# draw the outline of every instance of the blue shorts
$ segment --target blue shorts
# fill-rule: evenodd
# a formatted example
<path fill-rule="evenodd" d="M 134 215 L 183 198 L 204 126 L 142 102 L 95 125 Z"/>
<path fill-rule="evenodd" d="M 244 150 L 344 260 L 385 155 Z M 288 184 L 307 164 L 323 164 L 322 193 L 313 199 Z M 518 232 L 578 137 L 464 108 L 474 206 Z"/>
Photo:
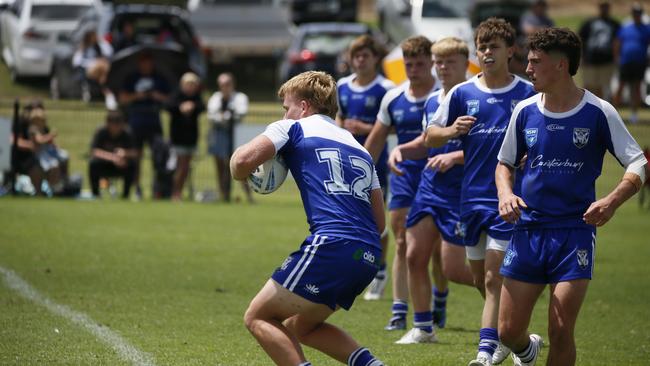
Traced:
<path fill-rule="evenodd" d="M 457 211 L 451 209 L 433 206 L 415 200 L 408 214 L 406 222 L 406 227 L 409 228 L 414 226 L 421 220 L 427 216 L 431 216 L 442 237 L 446 242 L 459 245 L 463 245 L 463 239 L 459 234 L 458 228 L 459 222 L 459 215 Z"/>
<path fill-rule="evenodd" d="M 513 225 L 506 222 L 500 217 L 497 211 L 487 210 L 474 210 L 462 214 L 459 226 L 459 232 L 464 238 L 463 242 L 465 246 L 476 246 L 480 239 L 481 232 L 485 232 L 491 237 L 498 240 L 510 240 L 512 235 Z"/>
<path fill-rule="evenodd" d="M 335 311 L 337 305 L 347 310 L 351 307 L 356 297 L 361 294 L 374 277 L 379 268 L 379 262 L 381 254 L 380 249 L 364 243 L 339 238 L 316 235 L 311 235 L 305 239 L 299 250 L 291 254 L 273 274 L 272 279 L 290 291 L 312 302 L 326 305 Z"/>
<path fill-rule="evenodd" d="M 422 173 L 423 165 L 401 165 L 399 166 L 405 174 L 401 176 L 391 173 L 390 176 L 389 187 L 391 195 L 388 207 L 390 211 L 402 208 L 410 208 L 416 195 Z"/>
<path fill-rule="evenodd" d="M 506 252 L 500 272 L 503 276 L 525 282 L 541 284 L 550 284 L 579 279 L 592 279 L 595 250 L 595 228 L 565 228 L 557 229 L 551 228 L 543 229 L 537 229 L 517 230 L 513 232 L 512 239 Z"/>

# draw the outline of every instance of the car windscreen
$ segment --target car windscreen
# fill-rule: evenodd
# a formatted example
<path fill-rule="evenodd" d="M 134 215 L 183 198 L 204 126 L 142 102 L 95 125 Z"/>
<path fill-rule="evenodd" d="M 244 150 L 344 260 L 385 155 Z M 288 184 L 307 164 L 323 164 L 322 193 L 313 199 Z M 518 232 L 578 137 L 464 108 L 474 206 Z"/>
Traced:
<path fill-rule="evenodd" d="M 41 20 L 75 20 L 81 17 L 81 15 L 89 9 L 89 6 L 83 5 L 33 5 L 31 11 L 31 18 Z"/>
<path fill-rule="evenodd" d="M 422 17 L 438 17 L 442 18 L 453 17 L 466 17 L 471 4 L 470 0 L 426 0 L 423 2 L 422 13 Z"/>
<path fill-rule="evenodd" d="M 338 55 L 348 47 L 352 41 L 361 34 L 356 33 L 352 34 L 340 33 L 322 33 L 318 34 L 307 34 L 303 40 L 301 48 L 309 50 L 317 54 L 326 55 Z"/>
<path fill-rule="evenodd" d="M 192 35 L 187 25 L 182 19 L 172 16 L 149 16 L 141 14 L 124 14 L 115 18 L 112 24 L 112 31 L 117 34 L 127 21 L 133 26 L 135 37 L 138 43 L 142 44 L 151 43 L 160 43 L 173 42 L 181 44 L 184 47 L 191 45 L 193 40 Z"/>

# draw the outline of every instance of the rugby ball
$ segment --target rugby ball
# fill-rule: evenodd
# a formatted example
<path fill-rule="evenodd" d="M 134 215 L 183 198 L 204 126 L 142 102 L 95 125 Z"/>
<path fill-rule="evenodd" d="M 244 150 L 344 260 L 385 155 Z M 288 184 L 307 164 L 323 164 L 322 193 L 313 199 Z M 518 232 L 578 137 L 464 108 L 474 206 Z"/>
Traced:
<path fill-rule="evenodd" d="M 275 157 L 265 162 L 256 168 L 249 176 L 247 180 L 249 185 L 253 191 L 262 194 L 268 194 L 277 190 L 285 180 L 288 174 L 288 169 L 284 160 L 281 156 L 277 155 Z"/>

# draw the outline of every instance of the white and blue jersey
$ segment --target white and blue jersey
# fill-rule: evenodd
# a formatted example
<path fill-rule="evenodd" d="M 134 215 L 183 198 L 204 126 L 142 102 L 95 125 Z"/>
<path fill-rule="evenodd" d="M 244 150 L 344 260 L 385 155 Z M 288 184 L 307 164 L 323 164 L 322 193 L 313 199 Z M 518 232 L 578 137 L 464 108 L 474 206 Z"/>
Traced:
<path fill-rule="evenodd" d="M 357 78 L 355 73 L 339 80 L 337 84 L 339 111 L 339 115 L 344 119 L 353 119 L 361 121 L 372 126 L 376 121 L 380 106 L 381 101 L 387 91 L 395 87 L 393 82 L 379 75 L 369 84 L 365 86 L 361 86 L 355 85 L 353 81 Z M 386 186 L 386 177 L 388 173 L 387 166 L 387 146 L 385 145 L 376 164 L 378 175 L 382 186 Z M 356 140 L 363 145 L 367 139 L 367 135 L 354 135 Z"/>
<path fill-rule="evenodd" d="M 315 235 L 336 237 L 359 241 L 379 248 L 379 232 L 370 206 L 370 190 L 380 188 L 370 154 L 354 138 L 349 132 L 335 125 L 334 120 L 322 115 L 315 115 L 299 120 L 283 120 L 270 124 L 263 134 L 272 141 L 278 154 L 284 158 L 293 176 L 300 191 L 311 233 Z"/>
<path fill-rule="evenodd" d="M 607 150 L 614 155 L 620 164 L 626 167 L 633 163 L 642 165 L 646 162 L 642 150 L 627 130 L 613 106 L 585 90 L 585 95 L 577 106 L 568 112 L 556 113 L 546 110 L 543 105 L 540 93 L 520 103 L 514 112 L 498 157 L 502 163 L 515 167 L 523 156 L 527 154 L 523 175 L 520 195 L 529 208 L 522 210 L 522 215 L 516 227 L 543 227 L 552 228 L 585 227 L 589 226 L 583 221 L 583 214 L 595 200 L 595 181 L 601 173 L 604 155 Z"/>
<path fill-rule="evenodd" d="M 479 79 L 483 75 L 479 74 L 466 82 L 456 85 L 448 94 L 429 124 L 444 127 L 451 126 L 458 117 L 468 115 L 476 117 L 476 121 L 468 133 L 459 137 L 462 142 L 464 153 L 464 173 L 461 194 L 461 214 L 475 210 L 487 210 L 498 211 L 498 201 L 494 175 L 497 163 L 497 156 L 505 134 L 512 111 L 517 103 L 533 95 L 534 91 L 530 83 L 516 76 L 510 84 L 505 87 L 497 89 L 490 89 L 483 85 Z"/>
<path fill-rule="evenodd" d="M 314 115 L 300 120 L 283 120 L 270 124 L 263 134 L 271 140 L 276 150 L 285 160 L 299 188 L 310 229 L 311 235 L 305 239 L 300 248 L 285 259 L 272 275 L 272 279 L 290 291 L 310 301 L 326 305 L 334 310 L 339 306 L 348 310 L 356 298 L 373 279 L 378 269 L 381 252 L 378 229 L 372 211 L 370 199 L 371 191 L 380 187 L 371 156 L 346 129 L 339 128 L 331 118 L 321 115 Z"/>
<path fill-rule="evenodd" d="M 421 135 L 422 131 L 422 122 L 426 97 L 416 98 L 409 93 L 409 83 L 408 81 L 388 91 L 382 100 L 377 120 L 385 126 L 394 128 L 397 136 L 398 144 L 403 144 L 412 140 Z M 402 177 L 391 173 L 389 185 L 391 194 L 389 206 L 390 210 L 410 207 L 415 196 L 420 179 L 421 173 L 426 163 L 426 159 L 419 159 L 415 160 L 405 160 L 397 165 L 405 173 Z"/>
<path fill-rule="evenodd" d="M 462 239 L 456 231 L 459 220 L 459 212 L 460 192 L 463 173 L 463 165 L 456 165 L 445 172 L 426 168 L 422 170 L 420 181 L 415 198 L 407 218 L 406 227 L 412 227 L 424 217 L 431 216 L 444 239 L 448 242 L 456 244 L 462 244 Z M 425 128 L 428 121 L 432 119 L 443 99 L 443 90 L 441 89 L 431 94 L 426 101 L 424 115 L 422 123 Z M 462 150 L 460 139 L 451 139 L 442 147 L 428 149 L 428 157 L 431 158 L 437 155 Z"/>

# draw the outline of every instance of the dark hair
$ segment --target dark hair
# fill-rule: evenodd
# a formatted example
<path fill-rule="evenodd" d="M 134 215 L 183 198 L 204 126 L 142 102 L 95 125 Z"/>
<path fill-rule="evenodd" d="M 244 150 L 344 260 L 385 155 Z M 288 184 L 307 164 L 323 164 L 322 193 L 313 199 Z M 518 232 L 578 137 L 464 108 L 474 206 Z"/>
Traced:
<path fill-rule="evenodd" d="M 411 57 L 426 56 L 430 58 L 432 57 L 431 49 L 432 43 L 427 37 L 419 35 L 421 36 L 413 36 L 408 38 L 402 42 L 401 47 L 404 57 Z"/>
<path fill-rule="evenodd" d="M 542 51 L 548 54 L 553 53 L 560 53 L 568 59 L 569 63 L 569 73 L 572 77 L 576 74 L 580 63 L 582 45 L 579 37 L 574 32 L 567 28 L 561 28 L 552 27 L 542 29 L 530 35 L 528 39 L 528 49 L 535 51 Z"/>
<path fill-rule="evenodd" d="M 106 122 L 109 123 L 122 123 L 126 121 L 122 112 L 118 110 L 109 110 L 107 113 L 106 118 Z"/>
<path fill-rule="evenodd" d="M 516 35 L 516 31 L 511 24 L 506 21 L 505 19 L 501 18 L 490 17 L 478 25 L 475 31 L 474 39 L 475 45 L 480 42 L 485 43 L 497 38 L 503 39 L 507 46 L 510 47 L 514 46 Z"/>
<path fill-rule="evenodd" d="M 370 50 L 373 55 L 379 58 L 383 58 L 385 56 L 386 52 L 383 46 L 376 41 L 372 36 L 368 35 L 361 35 L 352 42 L 349 47 L 349 56 L 352 58 L 354 54 L 364 49 Z"/>

